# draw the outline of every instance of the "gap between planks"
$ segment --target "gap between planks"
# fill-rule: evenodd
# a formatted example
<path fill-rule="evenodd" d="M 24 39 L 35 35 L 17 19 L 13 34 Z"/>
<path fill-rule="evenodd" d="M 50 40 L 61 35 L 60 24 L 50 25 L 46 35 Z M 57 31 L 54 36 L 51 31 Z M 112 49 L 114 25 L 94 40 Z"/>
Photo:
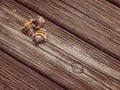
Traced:
<path fill-rule="evenodd" d="M 1 33 L 1 38 L 0 47 L 1 47 L 6 51 L 27 64 L 32 67 L 36 68 L 37 70 L 55 81 L 63 86 L 67 87 L 66 88 L 74 90 L 74 89 L 78 90 L 80 89 L 87 90 L 92 90 L 96 89 L 101 90 L 108 90 L 116 88 L 119 89 L 119 72 L 120 74 L 119 67 L 119 63 L 117 60 L 102 52 L 86 43 L 73 35 L 67 32 L 61 28 L 55 25 L 48 21 L 47 22 L 46 28 L 48 29 L 49 40 L 48 41 L 45 45 L 42 45 L 38 48 L 31 44 L 31 39 L 28 38 L 18 31 L 22 25 L 22 20 L 25 18 L 32 18 L 38 15 L 36 14 L 35 14 L 22 6 L 14 2 L 10 2 L 4 3 L 7 1 L 3 1 L 1 6 L 5 7 L 0 9 L 5 10 L 1 12 L 5 14 L 4 15 L 3 17 L 1 14 L 1 18 L 0 18 L 2 22 L 0 23 L 2 28 Z M 84 72 L 80 73 L 72 70 L 76 70 L 76 67 L 70 67 L 72 63 L 72 66 L 77 66 L 77 68 L 84 67 Z M 10 12 L 12 8 L 16 8 L 17 9 L 17 13 Z M 111 75 L 112 72 L 115 72 L 114 75 Z M 10 18 L 11 16 L 12 17 L 15 16 L 15 18 Z M 7 15 L 10 15 L 8 19 Z M 3 31 L 6 30 L 7 32 Z M 7 47 L 10 46 L 10 48 Z"/>
<path fill-rule="evenodd" d="M 20 0 L 15 0 L 31 10 L 38 14 L 42 15 L 49 20 L 53 22 L 57 25 L 65 29 L 75 35 L 82 39 L 88 43 L 99 49 L 104 52 L 119 60 L 120 60 L 120 34 L 119 30 L 120 22 L 117 20 L 120 20 L 119 16 L 120 14 L 116 9 L 113 9 L 109 6 L 108 7 L 101 1 L 103 0 L 98 1 L 94 0 L 90 1 L 86 0 L 80 0 L 82 1 L 76 0 L 55 0 L 57 1 L 52 0 L 46 1 L 48 0 L 36 0 L 35 2 L 32 0 L 31 1 L 27 0 L 28 1 Z M 120 10 L 117 7 L 117 10 Z M 100 6 L 103 5 L 103 7 Z M 105 0 L 104 2 L 106 2 Z M 92 2 L 92 6 L 91 4 Z M 105 7 L 105 11 L 104 9 Z"/>
<path fill-rule="evenodd" d="M 119 7 L 120 7 L 120 0 L 105 0 L 107 1 Z"/>
<path fill-rule="evenodd" d="M 1 50 L 0 51 L 0 72 L 1 90 L 6 90 L 5 88 L 9 87 L 10 88 L 13 90 L 66 90 L 62 88 L 48 79 L 47 79 L 41 75 L 32 70 L 26 66 L 18 62 L 18 61 Z"/>

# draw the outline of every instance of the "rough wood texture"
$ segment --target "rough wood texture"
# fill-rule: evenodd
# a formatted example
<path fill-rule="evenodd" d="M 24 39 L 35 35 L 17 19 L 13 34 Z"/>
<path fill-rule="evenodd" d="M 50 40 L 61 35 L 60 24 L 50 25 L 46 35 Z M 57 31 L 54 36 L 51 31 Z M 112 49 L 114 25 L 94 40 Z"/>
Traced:
<path fill-rule="evenodd" d="M 115 9 L 105 5 L 106 4 L 102 3 L 98 0 L 36 0 L 34 3 L 34 0 L 15 0 L 18 2 L 22 4 L 28 8 L 39 14 L 44 16 L 49 20 L 53 22 L 59 26 L 65 29 L 75 35 L 76 35 L 90 44 L 108 54 L 119 60 L 120 60 L 120 30 L 119 32 L 120 24 L 120 16 L 119 18 L 120 12 Z M 106 2 L 108 1 L 103 1 Z M 102 8 L 101 6 L 102 4 Z"/>
<path fill-rule="evenodd" d="M 119 7 L 120 7 L 120 0 L 106 0 L 109 2 Z"/>
<path fill-rule="evenodd" d="M 54 83 L 41 75 L 38 73 L 37 73 L 26 66 L 17 61 L 12 57 L 8 55 L 2 51 L 0 51 L 0 90 L 64 90 L 64 89 Z M 5 89 L 7 88 L 12 88 L 10 89 Z"/>
<path fill-rule="evenodd" d="M 88 44 L 82 40 L 71 34 L 65 30 L 46 20 L 47 22 L 46 26 L 45 27 L 49 30 L 47 31 L 48 35 L 48 39 L 47 43 L 38 47 L 35 46 L 31 43 L 32 39 L 22 34 L 20 30 L 22 29 L 22 21 L 26 18 L 32 18 L 38 15 L 18 4 L 13 1 L 2 1 L 0 4 L 0 28 L 0 47 L 16 58 L 30 67 L 34 68 L 37 72 L 41 73 L 63 87 L 67 89 L 74 90 L 119 90 L 120 88 L 120 62 L 99 50 Z M 12 8 L 17 10 L 16 12 L 12 12 Z M 41 4 L 39 8 L 43 7 L 42 6 Z M 45 5 L 44 1 L 42 4 Z M 52 4 L 53 6 L 56 4 Z M 49 12 L 48 15 L 50 15 Z M 65 22 L 64 23 L 66 26 Z"/>
<path fill-rule="evenodd" d="M 38 70 L 42 73 L 48 77 L 52 79 L 63 86 L 68 89 L 80 89 L 87 90 L 87 88 L 91 90 L 93 90 L 93 88 L 82 83 L 81 79 L 75 79 L 77 78 L 73 73 L 72 77 L 70 72 L 68 73 L 64 71 L 65 67 L 61 66 L 62 65 L 61 54 L 60 56 L 58 51 L 57 54 L 54 48 L 55 46 L 47 42 L 48 45 L 41 45 L 41 48 L 39 48 L 31 44 L 31 40 L 20 32 L 20 31 L 22 28 L 22 24 L 18 24 L 23 22 L 21 21 L 28 17 L 31 18 L 35 17 L 37 15 L 24 8 L 17 4 L 12 2 L 9 3 L 4 1 L 4 2 L 1 3 L 2 9 L 1 7 L 1 14 L 0 19 L 2 22 L 1 24 L 0 22 L 0 26 L 2 29 L 0 30 L 1 32 L 0 39 L 0 47 L 4 49 L 6 51 L 13 55 L 20 60 L 25 63 L 34 68 Z M 58 45 L 62 44 L 62 40 L 61 43 L 56 40 L 55 41 L 53 35 L 56 36 L 54 35 L 60 32 L 50 32 L 48 31 L 50 36 L 49 37 L 49 41 L 53 41 L 55 45 L 58 42 Z M 56 26 L 54 27 L 55 26 L 51 23 L 49 23 L 47 27 L 48 27 L 47 29 L 51 30 L 51 31 L 55 29 L 59 30 L 60 28 Z M 71 67 L 71 63 L 70 65 L 68 60 L 67 62 L 69 67 L 65 69 L 69 69 L 70 66 L 70 70 L 72 73 Z M 13 8 L 17 10 L 16 14 L 15 12 L 14 14 L 12 11 Z M 4 7 L 2 4 L 5 4 Z M 65 61 L 64 61 L 63 65 L 64 65 Z M 14 18 L 11 17 L 15 16 L 14 17 Z M 65 66 L 67 65 L 66 63 Z M 31 12 L 31 16 L 30 14 Z M 64 60 L 64 58 L 62 59 Z M 26 11 L 23 11 L 24 10 Z M 53 27 L 50 27 L 51 26 Z M 64 36 L 64 33 L 63 34 Z M 61 51 L 62 53 L 62 50 Z M 54 54 L 56 55 L 53 55 Z"/>

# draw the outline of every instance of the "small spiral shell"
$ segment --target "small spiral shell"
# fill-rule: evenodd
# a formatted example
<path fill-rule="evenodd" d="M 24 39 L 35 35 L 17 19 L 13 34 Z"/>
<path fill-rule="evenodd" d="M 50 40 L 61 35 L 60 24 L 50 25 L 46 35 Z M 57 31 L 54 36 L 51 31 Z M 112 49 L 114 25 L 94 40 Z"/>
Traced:
<path fill-rule="evenodd" d="M 38 29 L 42 28 L 45 22 L 45 19 L 41 16 L 39 16 L 35 19 L 25 20 L 24 25 L 24 29 L 23 27 L 22 31 L 25 35 L 32 36 L 33 36 L 33 35 Z"/>
<path fill-rule="evenodd" d="M 32 22 L 35 24 L 34 28 L 38 29 L 42 28 L 45 23 L 45 20 L 42 16 L 38 16 L 35 20 L 34 18 Z"/>
<path fill-rule="evenodd" d="M 37 31 L 35 33 L 33 37 L 33 43 L 37 46 L 41 43 L 46 41 L 47 37 L 46 36 L 46 29 L 42 28 Z"/>
<path fill-rule="evenodd" d="M 45 38 L 44 37 L 40 35 L 36 35 L 33 39 L 33 41 L 34 45 L 38 46 L 39 44 L 45 41 Z"/>

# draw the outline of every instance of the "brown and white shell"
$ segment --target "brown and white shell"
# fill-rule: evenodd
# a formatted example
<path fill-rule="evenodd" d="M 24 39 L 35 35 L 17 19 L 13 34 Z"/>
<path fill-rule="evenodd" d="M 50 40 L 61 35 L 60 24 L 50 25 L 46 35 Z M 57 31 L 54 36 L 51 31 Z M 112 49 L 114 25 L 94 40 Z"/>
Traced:
<path fill-rule="evenodd" d="M 47 38 L 46 35 L 46 29 L 42 28 L 37 31 L 35 33 L 33 37 L 33 41 L 34 45 L 38 46 L 39 44 L 45 42 Z"/>
<path fill-rule="evenodd" d="M 45 38 L 41 35 L 36 35 L 33 39 L 33 41 L 34 45 L 38 46 L 39 44 L 45 41 Z"/>
<path fill-rule="evenodd" d="M 35 19 L 32 19 L 32 21 L 34 24 L 35 25 L 34 28 L 38 29 L 42 28 L 45 23 L 45 19 L 41 16 L 39 16 Z"/>
<path fill-rule="evenodd" d="M 36 19 L 32 19 L 28 20 L 27 21 L 24 25 L 24 28 L 22 30 L 23 33 L 28 36 L 33 36 L 33 35 L 36 31 L 42 27 L 43 27 L 43 25 L 45 22 L 44 18 L 41 16 L 37 17 Z"/>

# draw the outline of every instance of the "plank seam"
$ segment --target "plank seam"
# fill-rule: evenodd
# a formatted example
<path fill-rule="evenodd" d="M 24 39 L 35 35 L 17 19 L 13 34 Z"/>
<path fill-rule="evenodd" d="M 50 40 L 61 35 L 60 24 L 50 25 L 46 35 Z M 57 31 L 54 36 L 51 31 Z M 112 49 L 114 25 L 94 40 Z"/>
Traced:
<path fill-rule="evenodd" d="M 68 32 L 74 35 L 87 43 L 98 49 L 112 57 L 118 60 L 119 61 L 120 61 L 120 57 L 114 53 L 109 51 L 106 49 L 98 45 L 95 45 L 97 44 L 90 42 L 92 41 L 87 38 L 76 34 L 71 32 L 70 30 L 62 25 L 61 25 L 58 23 L 54 21 L 47 16 L 41 13 L 40 13 L 28 6 L 27 6 L 24 4 L 16 0 L 13 0 L 16 2 L 20 4 L 26 8 L 30 10 L 35 13 L 45 17 L 47 20 L 51 22 L 64 29 Z M 91 17 L 90 16 L 90 18 L 91 18 Z"/>
<path fill-rule="evenodd" d="M 16 60 L 20 63 L 28 67 L 36 72 L 40 74 L 44 77 L 48 79 L 59 86 L 66 90 L 69 90 L 67 88 L 61 85 L 48 77 L 35 68 L 33 67 L 31 67 L 27 64 L 18 59 L 4 50 L 1 48 L 0 49 L 2 51 Z"/>

